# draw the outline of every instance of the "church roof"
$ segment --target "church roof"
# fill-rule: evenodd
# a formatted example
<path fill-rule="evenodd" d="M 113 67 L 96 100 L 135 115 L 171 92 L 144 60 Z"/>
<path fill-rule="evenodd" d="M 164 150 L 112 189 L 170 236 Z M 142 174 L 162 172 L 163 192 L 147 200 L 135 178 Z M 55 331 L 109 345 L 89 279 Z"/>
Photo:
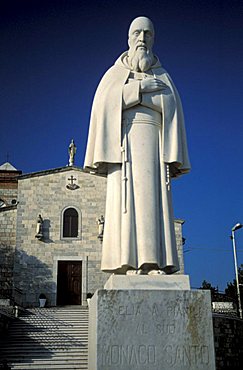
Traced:
<path fill-rule="evenodd" d="M 89 173 L 89 171 L 83 169 L 83 168 L 76 166 L 66 166 L 64 167 L 57 168 L 46 170 L 40 171 L 32 173 L 24 174 L 18 177 L 19 180 L 25 179 L 27 178 L 43 176 L 47 175 L 54 174 L 62 172 L 65 172 L 73 170 L 79 171 L 85 173 Z M 97 176 L 104 177 L 103 175 L 99 175 Z"/>
<path fill-rule="evenodd" d="M 7 162 L 6 162 L 0 166 L 0 171 L 18 171 L 11 163 Z"/>

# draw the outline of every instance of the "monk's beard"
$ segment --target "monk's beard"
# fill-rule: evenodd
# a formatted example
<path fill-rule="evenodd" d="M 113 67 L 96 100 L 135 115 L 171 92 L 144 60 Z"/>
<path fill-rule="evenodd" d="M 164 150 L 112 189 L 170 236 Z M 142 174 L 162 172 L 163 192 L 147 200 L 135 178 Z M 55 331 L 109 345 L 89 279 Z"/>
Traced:
<path fill-rule="evenodd" d="M 144 72 L 148 70 L 149 70 L 153 63 L 153 55 L 151 51 L 152 50 L 139 50 L 139 49 L 134 51 L 130 49 L 129 48 L 128 57 L 129 63 L 133 71 Z"/>

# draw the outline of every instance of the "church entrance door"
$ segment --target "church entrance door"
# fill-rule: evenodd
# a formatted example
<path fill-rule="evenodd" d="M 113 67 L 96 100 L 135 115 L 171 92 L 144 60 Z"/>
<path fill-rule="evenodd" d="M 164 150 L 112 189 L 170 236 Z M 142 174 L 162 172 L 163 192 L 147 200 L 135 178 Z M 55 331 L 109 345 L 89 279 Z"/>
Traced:
<path fill-rule="evenodd" d="M 82 277 L 82 261 L 58 261 L 57 289 L 57 305 L 81 305 L 81 295 L 82 283 L 81 285 Z"/>

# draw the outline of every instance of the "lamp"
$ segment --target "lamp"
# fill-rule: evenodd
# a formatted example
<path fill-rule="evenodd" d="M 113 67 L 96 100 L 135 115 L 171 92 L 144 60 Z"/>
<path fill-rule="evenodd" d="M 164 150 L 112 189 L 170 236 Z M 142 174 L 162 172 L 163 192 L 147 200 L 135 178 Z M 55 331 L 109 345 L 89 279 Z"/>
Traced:
<path fill-rule="evenodd" d="M 243 225 L 239 223 L 238 223 L 234 225 L 231 230 L 232 232 L 232 236 L 233 252 L 234 257 L 235 273 L 236 277 L 237 293 L 239 309 L 239 315 L 242 320 L 242 314 L 241 299 L 240 294 L 239 279 L 238 274 L 237 259 L 236 250 L 235 235 L 235 231 L 243 227 Z"/>

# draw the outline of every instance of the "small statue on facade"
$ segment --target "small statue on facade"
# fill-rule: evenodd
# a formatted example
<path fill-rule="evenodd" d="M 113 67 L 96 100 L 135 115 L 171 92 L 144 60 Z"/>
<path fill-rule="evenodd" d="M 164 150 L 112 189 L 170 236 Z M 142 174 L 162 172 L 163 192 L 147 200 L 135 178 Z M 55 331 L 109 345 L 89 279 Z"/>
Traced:
<path fill-rule="evenodd" d="M 101 217 L 97 220 L 98 226 L 98 240 L 99 238 L 101 242 L 103 240 L 104 226 L 105 220 L 103 215 L 101 215 Z"/>
<path fill-rule="evenodd" d="M 73 139 L 72 139 L 70 144 L 69 147 L 69 166 L 73 166 L 74 164 L 74 159 L 77 149 Z"/>
<path fill-rule="evenodd" d="M 37 219 L 36 232 L 36 233 L 35 237 L 40 240 L 44 239 L 43 238 L 43 220 L 41 215 L 40 213 Z"/>

